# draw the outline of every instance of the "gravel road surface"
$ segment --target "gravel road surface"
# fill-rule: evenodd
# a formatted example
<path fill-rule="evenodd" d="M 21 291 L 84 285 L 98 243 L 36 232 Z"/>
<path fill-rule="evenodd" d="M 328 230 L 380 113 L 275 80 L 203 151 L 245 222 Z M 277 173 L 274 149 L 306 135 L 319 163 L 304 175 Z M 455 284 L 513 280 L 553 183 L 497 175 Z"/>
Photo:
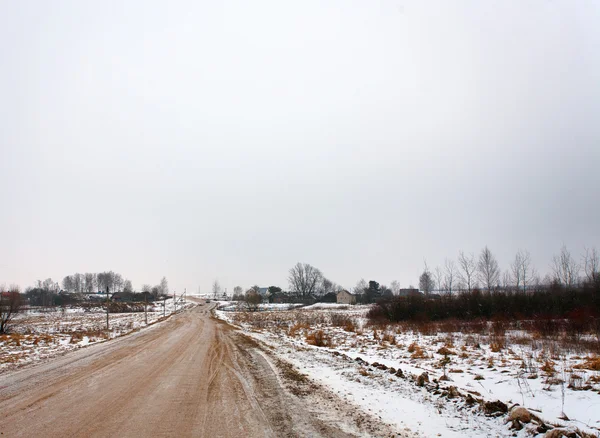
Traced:
<path fill-rule="evenodd" d="M 366 432 L 348 420 L 350 413 L 343 414 L 343 406 L 330 407 L 331 401 L 325 401 L 321 409 L 338 411 L 339 415 L 319 415 L 314 393 L 309 400 L 293 395 L 287 390 L 285 380 L 260 346 L 226 324 L 211 317 L 210 311 L 214 305 L 204 304 L 176 315 L 162 323 L 119 339 L 79 350 L 43 364 L 0 376 L 0 435 L 8 437 L 159 437 L 163 436 L 182 437 L 346 437 L 391 434 L 382 426 Z"/>

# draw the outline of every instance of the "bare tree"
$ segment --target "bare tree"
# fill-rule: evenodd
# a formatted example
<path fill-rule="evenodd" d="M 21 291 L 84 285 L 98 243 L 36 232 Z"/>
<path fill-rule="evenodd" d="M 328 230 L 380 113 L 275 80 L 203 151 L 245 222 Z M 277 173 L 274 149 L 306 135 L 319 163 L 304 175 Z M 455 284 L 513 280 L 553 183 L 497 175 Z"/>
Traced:
<path fill-rule="evenodd" d="M 361 295 L 368 289 L 368 285 L 366 281 L 365 280 L 361 278 L 357 283 L 353 289 L 353 293 L 356 295 Z"/>
<path fill-rule="evenodd" d="M 169 290 L 167 278 L 163 276 L 159 285 L 159 293 L 161 296 L 165 296 L 169 294 Z"/>
<path fill-rule="evenodd" d="M 129 293 L 133 292 L 133 289 L 131 280 L 127 279 L 124 281 L 123 288 L 123 292 L 125 292 Z"/>
<path fill-rule="evenodd" d="M 423 291 L 425 295 L 429 295 L 433 291 L 435 287 L 435 282 L 433 276 L 429 270 L 426 260 L 424 263 L 424 269 L 423 273 L 419 276 L 419 288 Z"/>
<path fill-rule="evenodd" d="M 439 266 L 436 266 L 436 267 L 433 274 L 431 276 L 435 278 L 435 282 L 437 285 L 437 290 L 441 292 L 443 288 L 444 284 L 444 274 L 442 270 Z M 426 265 L 426 270 L 428 271 L 427 267 Z M 434 283 L 434 287 L 435 289 L 435 285 Z"/>
<path fill-rule="evenodd" d="M 593 248 L 585 248 L 584 261 L 583 260 L 584 271 L 586 278 L 590 282 L 596 282 L 600 276 L 600 257 L 597 250 L 594 246 Z"/>
<path fill-rule="evenodd" d="M 106 292 L 107 289 L 114 292 L 115 284 L 115 274 L 112 270 L 107 272 L 97 273 L 97 284 L 100 291 Z"/>
<path fill-rule="evenodd" d="M 78 293 L 82 293 L 84 288 L 84 277 L 83 275 L 79 273 L 75 273 L 73 276 L 73 288 L 74 292 Z"/>
<path fill-rule="evenodd" d="M 47 279 L 43 281 L 42 285 L 42 289 L 43 289 L 46 291 L 52 291 L 54 288 L 55 284 L 52 280 L 51 278 L 47 278 Z"/>
<path fill-rule="evenodd" d="M 84 275 L 85 291 L 88 293 L 92 293 L 95 291 L 96 283 L 96 275 L 92 273 L 85 273 Z"/>
<path fill-rule="evenodd" d="M 523 270 L 523 254 L 520 249 L 516 254 L 514 259 L 512 263 L 510 264 L 509 269 L 508 275 L 509 275 L 508 279 L 508 283 L 516 288 L 517 290 L 520 289 L 523 280 L 522 276 Z"/>
<path fill-rule="evenodd" d="M 317 288 L 317 294 L 321 296 L 323 296 L 327 294 L 332 292 L 333 290 L 334 283 L 328 279 L 324 277 L 323 277 L 321 281 L 320 287 Z"/>
<path fill-rule="evenodd" d="M 496 259 L 488 247 L 486 246 L 481 252 L 478 263 L 478 272 L 479 278 L 484 287 L 490 292 L 491 292 L 493 288 L 497 286 L 499 282 L 500 270 Z"/>
<path fill-rule="evenodd" d="M 445 286 L 444 288 L 449 296 L 452 296 L 453 288 L 454 283 L 457 276 L 457 269 L 455 264 L 453 260 L 445 259 L 445 277 L 444 282 Z"/>
<path fill-rule="evenodd" d="M 580 270 L 580 266 L 571 255 L 565 245 L 563 245 L 558 256 L 554 255 L 551 265 L 552 272 L 555 280 L 561 283 L 566 287 L 572 287 L 577 284 Z"/>
<path fill-rule="evenodd" d="M 4 291 L 4 287 L 0 287 L 0 333 L 7 333 L 9 325 L 15 314 L 19 312 L 21 307 L 21 295 L 18 286 L 11 286 L 8 291 Z"/>
<path fill-rule="evenodd" d="M 259 305 L 262 301 L 262 297 L 258 291 L 258 285 L 249 289 L 245 294 L 244 301 L 249 311 L 253 311 L 257 310 Z"/>
<path fill-rule="evenodd" d="M 294 267 L 290 269 L 288 279 L 290 287 L 290 291 L 295 294 L 304 299 L 315 293 L 316 293 L 318 287 L 322 280 L 323 276 L 320 270 L 306 263 L 302 263 L 298 262 Z"/>
<path fill-rule="evenodd" d="M 392 290 L 393 295 L 397 296 L 398 294 L 399 296 L 400 288 L 401 288 L 400 284 L 397 280 L 393 280 L 390 285 L 390 289 Z"/>
<path fill-rule="evenodd" d="M 468 292 L 470 293 L 475 285 L 475 275 L 477 270 L 477 266 L 473 252 L 467 255 L 462 251 L 459 252 L 458 262 L 460 270 L 458 275 L 466 287 Z"/>
<path fill-rule="evenodd" d="M 74 284 L 73 277 L 69 275 L 63 278 L 62 284 L 63 288 L 66 292 L 70 292 L 72 291 L 74 287 Z"/>
<path fill-rule="evenodd" d="M 215 279 L 212 286 L 213 298 L 216 299 L 217 299 L 220 294 L 221 290 L 221 287 L 218 281 L 218 280 Z"/>
<path fill-rule="evenodd" d="M 113 291 L 122 291 L 124 283 L 123 276 L 122 278 L 121 274 L 116 273 L 112 273 L 112 271 L 111 270 L 111 274 L 113 274 L 113 283 L 114 287 Z"/>
<path fill-rule="evenodd" d="M 523 291 L 526 291 L 528 286 L 533 282 L 534 282 L 537 275 L 536 269 L 532 266 L 531 257 L 529 251 L 522 251 L 521 254 L 521 276 L 523 288 Z"/>
<path fill-rule="evenodd" d="M 514 286 L 513 282 L 513 278 L 512 274 L 510 270 L 506 270 L 502 275 L 502 286 L 506 291 Z"/>

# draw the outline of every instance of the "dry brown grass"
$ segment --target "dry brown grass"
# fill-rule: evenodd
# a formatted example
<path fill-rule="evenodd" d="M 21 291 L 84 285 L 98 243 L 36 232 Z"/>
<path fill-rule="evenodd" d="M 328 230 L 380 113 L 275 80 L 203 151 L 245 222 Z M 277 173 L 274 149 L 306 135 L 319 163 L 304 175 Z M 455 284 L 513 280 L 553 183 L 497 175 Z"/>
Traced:
<path fill-rule="evenodd" d="M 301 330 L 306 330 L 310 329 L 310 325 L 304 322 L 297 322 L 292 325 L 288 330 L 288 336 L 292 337 L 296 337 Z"/>
<path fill-rule="evenodd" d="M 411 354 L 411 358 L 416 359 L 420 359 L 427 358 L 427 356 L 422 348 L 415 342 L 411 343 L 413 344 L 410 344 L 407 351 L 413 354 Z"/>
<path fill-rule="evenodd" d="M 11 334 L 8 334 L 0 335 L 0 342 L 4 342 L 7 345 L 21 346 L 21 342 L 25 340 L 25 336 L 21 334 L 15 333 Z"/>
<path fill-rule="evenodd" d="M 305 339 L 308 344 L 320 347 L 334 347 L 331 337 L 322 330 L 318 330 L 307 333 Z"/>
<path fill-rule="evenodd" d="M 387 333 L 384 333 L 381 339 L 382 342 L 386 342 L 390 344 L 391 345 L 395 345 L 396 343 L 396 338 L 394 334 L 389 332 L 385 332 Z"/>
<path fill-rule="evenodd" d="M 454 351 L 449 349 L 447 346 L 444 346 L 439 349 L 438 349 L 437 353 L 445 356 L 450 355 L 456 355 L 456 351 L 455 353 Z"/>
<path fill-rule="evenodd" d="M 548 359 L 546 359 L 540 369 L 549 377 L 554 376 L 555 372 L 556 374 L 555 364 L 552 360 Z"/>
<path fill-rule="evenodd" d="M 585 358 L 584 362 L 573 366 L 573 368 L 578 369 L 583 369 L 595 371 L 600 371 L 600 356 L 593 356 Z"/>

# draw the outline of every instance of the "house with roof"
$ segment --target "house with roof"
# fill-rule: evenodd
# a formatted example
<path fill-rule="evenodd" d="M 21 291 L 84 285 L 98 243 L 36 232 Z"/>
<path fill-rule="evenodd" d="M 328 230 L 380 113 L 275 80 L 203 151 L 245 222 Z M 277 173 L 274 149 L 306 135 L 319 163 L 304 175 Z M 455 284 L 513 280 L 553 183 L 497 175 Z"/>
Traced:
<path fill-rule="evenodd" d="M 337 302 L 339 304 L 356 304 L 356 295 L 353 294 L 346 290 L 341 290 L 343 291 L 338 292 L 336 296 Z"/>

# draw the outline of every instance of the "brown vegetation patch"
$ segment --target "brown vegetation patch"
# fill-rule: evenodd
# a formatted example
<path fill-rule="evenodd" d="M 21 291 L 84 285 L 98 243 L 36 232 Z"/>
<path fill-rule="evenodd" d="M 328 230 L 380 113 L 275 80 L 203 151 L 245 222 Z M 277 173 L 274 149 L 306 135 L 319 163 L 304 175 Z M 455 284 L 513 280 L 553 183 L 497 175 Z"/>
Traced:
<path fill-rule="evenodd" d="M 586 358 L 584 362 L 576 365 L 572 368 L 579 369 L 583 369 L 596 371 L 600 371 L 600 356 L 592 356 L 594 357 L 590 357 Z"/>
<path fill-rule="evenodd" d="M 437 353 L 443 355 L 456 355 L 456 352 L 452 351 L 454 350 L 451 350 L 445 346 L 444 346 L 439 349 L 438 349 Z"/>
<path fill-rule="evenodd" d="M 322 330 L 318 330 L 311 332 L 307 333 L 305 339 L 308 344 L 320 347 L 333 347 L 334 345 L 331 339 L 331 337 Z"/>

